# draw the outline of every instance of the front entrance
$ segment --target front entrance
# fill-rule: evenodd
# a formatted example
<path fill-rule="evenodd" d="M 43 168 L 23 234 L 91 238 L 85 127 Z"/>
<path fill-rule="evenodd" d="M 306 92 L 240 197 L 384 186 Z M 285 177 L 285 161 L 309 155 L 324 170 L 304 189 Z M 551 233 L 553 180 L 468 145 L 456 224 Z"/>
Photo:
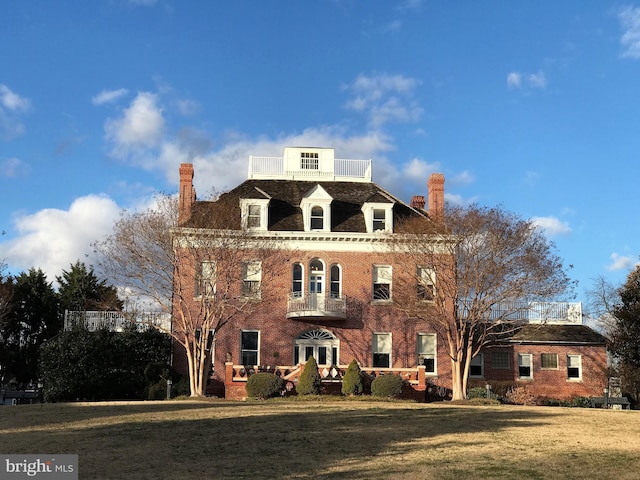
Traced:
<path fill-rule="evenodd" d="M 306 363 L 309 357 L 313 356 L 319 366 L 330 366 L 339 364 L 339 341 L 332 333 L 327 330 L 321 329 L 306 331 L 294 340 L 294 364 Z"/>

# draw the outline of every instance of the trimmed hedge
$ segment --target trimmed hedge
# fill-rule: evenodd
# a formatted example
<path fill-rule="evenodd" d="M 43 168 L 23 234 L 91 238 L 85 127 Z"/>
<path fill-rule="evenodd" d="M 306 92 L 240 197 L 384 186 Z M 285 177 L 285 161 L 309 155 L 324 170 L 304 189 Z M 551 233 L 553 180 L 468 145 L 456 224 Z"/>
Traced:
<path fill-rule="evenodd" d="M 379 375 L 371 382 L 371 392 L 373 396 L 380 397 L 387 397 L 394 398 L 401 395 L 404 382 L 401 377 L 394 375 Z"/>
<path fill-rule="evenodd" d="M 280 394 L 285 388 L 285 380 L 275 374 L 264 372 L 260 372 L 252 375 L 247 379 L 246 390 L 248 396 L 253 398 L 264 399 L 282 395 Z"/>

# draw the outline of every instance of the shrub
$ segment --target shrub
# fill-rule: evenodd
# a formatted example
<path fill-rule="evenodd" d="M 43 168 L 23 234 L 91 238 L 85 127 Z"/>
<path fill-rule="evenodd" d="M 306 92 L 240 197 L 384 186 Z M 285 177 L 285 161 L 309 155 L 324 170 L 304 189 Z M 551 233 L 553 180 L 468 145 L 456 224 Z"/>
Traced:
<path fill-rule="evenodd" d="M 166 382 L 161 381 L 150 385 L 148 389 L 148 400 L 165 400 L 167 391 L 167 386 Z"/>
<path fill-rule="evenodd" d="M 486 387 L 474 387 L 468 389 L 467 394 L 467 399 L 483 399 L 487 400 L 487 394 Z M 490 395 L 489 399 L 496 400 L 499 398 L 493 391 L 490 391 Z"/>
<path fill-rule="evenodd" d="M 250 376 L 246 384 L 246 392 L 249 397 L 263 399 L 279 396 L 285 387 L 285 380 L 275 374 L 264 372 L 260 372 Z"/>
<path fill-rule="evenodd" d="M 363 375 L 359 366 L 355 359 L 349 364 L 342 381 L 342 394 L 347 395 L 357 395 L 362 393 L 364 388 L 363 383 Z"/>
<path fill-rule="evenodd" d="M 312 355 L 307 361 L 296 388 L 296 392 L 301 395 L 316 395 L 320 393 L 321 387 L 321 379 L 316 361 Z"/>
<path fill-rule="evenodd" d="M 401 394 L 404 381 L 401 377 L 394 375 L 379 375 L 371 382 L 371 392 L 373 396 L 380 397 L 397 397 Z"/>
<path fill-rule="evenodd" d="M 505 394 L 505 399 L 510 403 L 518 405 L 527 405 L 529 406 L 538 404 L 538 398 L 530 392 L 527 387 L 514 387 Z"/>

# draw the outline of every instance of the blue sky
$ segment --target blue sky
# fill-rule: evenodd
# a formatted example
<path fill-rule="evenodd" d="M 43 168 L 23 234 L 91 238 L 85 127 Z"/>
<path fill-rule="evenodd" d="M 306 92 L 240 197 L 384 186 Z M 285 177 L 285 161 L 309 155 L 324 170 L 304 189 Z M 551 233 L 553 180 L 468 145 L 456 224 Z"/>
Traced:
<path fill-rule="evenodd" d="M 640 233 L 635 196 L 640 172 L 640 3 L 579 0 L 522 2 L 500 1 L 396 1 L 371 0 L 261 1 L 95 0 L 91 1 L 5 0 L 0 6 L 0 231 L 0 253 L 13 273 L 40 266 L 52 280 L 77 259 L 92 263 L 90 243 L 109 232 L 121 209 L 145 208 L 154 192 L 176 192 L 180 162 L 194 162 L 199 196 L 234 187 L 246 178 L 248 155 L 280 155 L 286 145 L 334 147 L 339 158 L 373 158 L 375 182 L 407 201 L 415 194 L 426 194 L 426 180 L 432 171 L 444 172 L 446 196 L 451 202 L 501 206 L 541 225 L 579 284 L 579 300 L 598 275 L 618 284 L 638 262 Z"/>

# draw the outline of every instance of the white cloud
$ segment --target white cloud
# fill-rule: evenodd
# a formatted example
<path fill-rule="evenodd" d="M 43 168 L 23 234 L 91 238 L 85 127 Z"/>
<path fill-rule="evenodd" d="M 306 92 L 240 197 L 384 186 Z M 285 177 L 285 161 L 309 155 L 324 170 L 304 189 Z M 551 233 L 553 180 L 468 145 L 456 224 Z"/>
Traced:
<path fill-rule="evenodd" d="M 91 100 L 94 105 L 100 105 L 113 102 L 124 96 L 128 94 L 128 90 L 124 88 L 114 90 L 103 90 L 93 97 Z"/>
<path fill-rule="evenodd" d="M 30 100 L 15 93 L 4 84 L 0 84 L 0 136 L 5 140 L 10 140 L 24 134 L 25 128 L 21 120 L 21 115 L 29 111 L 31 107 Z"/>
<path fill-rule="evenodd" d="M 456 186 L 461 185 L 469 185 L 474 182 L 474 177 L 470 172 L 466 170 L 462 172 L 455 175 L 449 180 L 447 179 L 449 183 Z"/>
<path fill-rule="evenodd" d="M 158 0 L 129 0 L 128 4 L 135 6 L 152 6 L 156 4 Z"/>
<path fill-rule="evenodd" d="M 416 102 L 413 97 L 413 92 L 420 83 L 419 80 L 401 75 L 390 75 L 385 73 L 368 76 L 361 74 L 351 83 L 343 87 L 354 96 L 346 102 L 345 107 L 350 110 L 367 114 L 369 118 L 370 127 L 379 128 L 390 121 L 409 122 L 416 121 L 421 117 L 423 110 Z"/>
<path fill-rule="evenodd" d="M 637 256 L 634 257 L 630 256 L 620 255 L 614 252 L 610 256 L 611 260 L 611 264 L 607 267 L 609 271 L 627 270 L 631 270 L 636 266 L 640 264 Z"/>
<path fill-rule="evenodd" d="M 572 230 L 568 223 L 560 220 L 556 217 L 550 216 L 548 217 L 533 217 L 531 220 L 534 225 L 544 231 L 546 235 L 551 236 L 571 234 Z"/>
<path fill-rule="evenodd" d="M 30 166 L 18 158 L 13 157 L 0 162 L 0 177 L 14 178 L 27 175 L 31 170 Z"/>
<path fill-rule="evenodd" d="M 507 74 L 506 84 L 509 89 L 521 89 L 525 90 L 538 89 L 545 89 L 548 82 L 545 73 L 541 71 L 536 72 L 538 73 L 511 72 Z"/>
<path fill-rule="evenodd" d="M 640 7 L 634 7 L 628 6 L 619 11 L 618 17 L 624 31 L 620 40 L 624 50 L 623 51 L 622 56 L 634 59 L 640 59 Z"/>
<path fill-rule="evenodd" d="M 149 92 L 140 92 L 132 102 L 129 108 L 125 109 L 121 117 L 114 119 L 109 118 L 105 122 L 105 138 L 113 144 L 112 154 L 117 157 L 123 158 L 130 154 L 144 153 L 148 150 L 159 146 L 164 134 L 165 124 L 162 107 L 158 105 L 157 96 Z"/>
<path fill-rule="evenodd" d="M 67 210 L 53 209 L 43 209 L 33 214 L 23 215 L 17 218 L 14 223 L 18 234 L 16 238 L 0 245 L 0 258 L 5 258 L 12 267 L 25 270 L 33 267 L 42 269 L 51 281 L 72 263 L 79 260 L 92 264 L 92 250 L 90 245 L 112 231 L 113 225 L 121 210 L 113 200 L 105 196 L 89 195 L 75 200 Z"/>

